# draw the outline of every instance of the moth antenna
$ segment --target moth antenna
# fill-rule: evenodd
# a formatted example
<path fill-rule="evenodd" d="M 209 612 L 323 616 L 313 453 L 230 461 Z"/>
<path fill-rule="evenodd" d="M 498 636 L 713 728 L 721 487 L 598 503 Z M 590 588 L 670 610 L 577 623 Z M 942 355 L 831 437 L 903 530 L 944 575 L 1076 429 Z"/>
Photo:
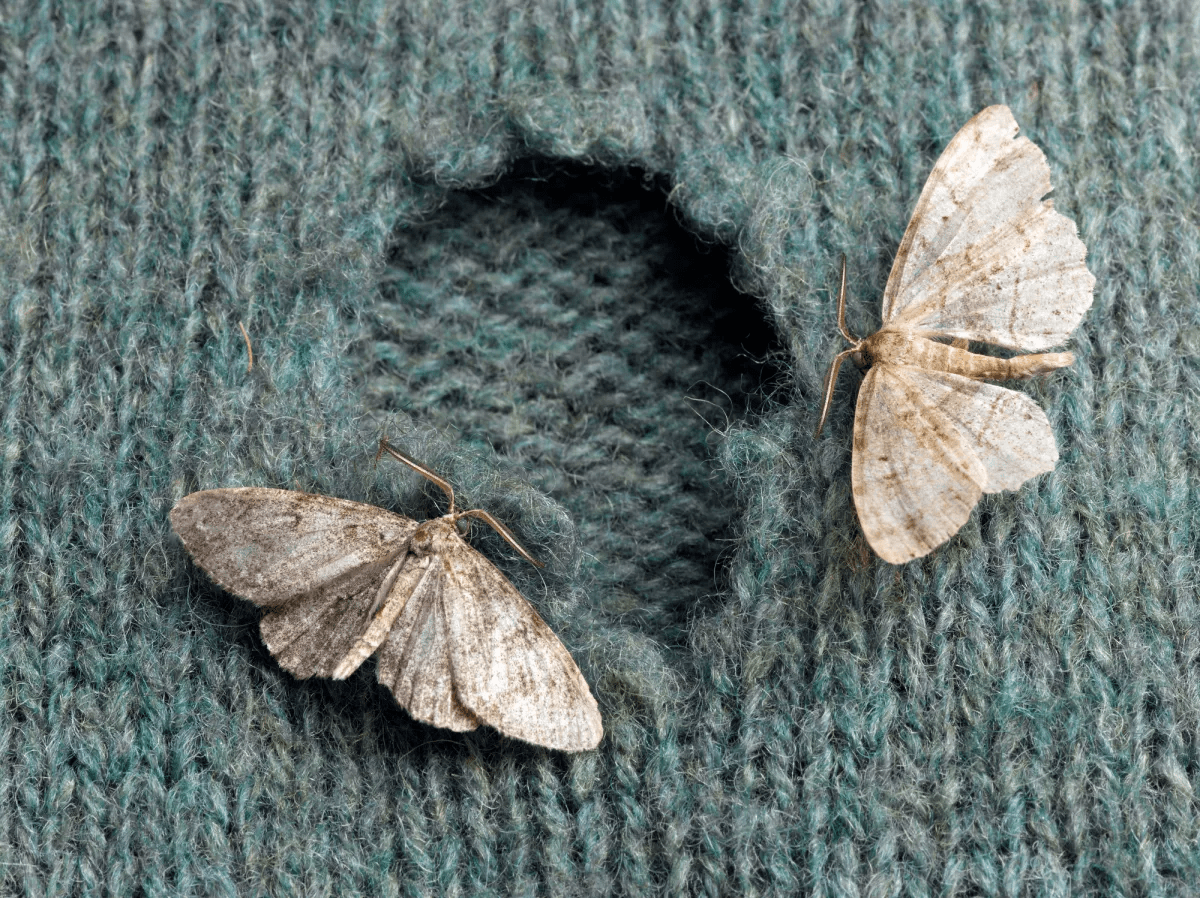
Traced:
<path fill-rule="evenodd" d="M 847 274 L 846 257 L 843 252 L 841 259 L 841 265 L 840 286 L 838 302 L 838 328 L 844 338 L 853 345 L 861 342 L 849 332 L 846 323 L 845 315 L 846 303 Z"/>
<path fill-rule="evenodd" d="M 443 490 L 449 499 L 449 514 L 455 514 L 455 502 L 453 488 L 449 483 L 420 463 L 397 450 L 388 442 L 387 437 L 382 437 L 380 443 L 379 449 L 376 456 L 376 462 L 385 451 L 397 460 L 411 468 Z"/>
<path fill-rule="evenodd" d="M 481 509 L 475 509 L 456 514 L 456 519 L 475 517 L 481 520 L 489 525 L 503 538 L 526 560 L 538 568 L 544 568 L 544 564 L 538 561 L 526 550 L 520 544 L 512 533 L 500 522 L 487 512 Z"/>
<path fill-rule="evenodd" d="M 827 420 L 837 376 L 844 359 L 859 349 L 858 344 L 836 355 L 826 376 L 822 409 L 818 426 L 813 438 L 819 437 Z"/>

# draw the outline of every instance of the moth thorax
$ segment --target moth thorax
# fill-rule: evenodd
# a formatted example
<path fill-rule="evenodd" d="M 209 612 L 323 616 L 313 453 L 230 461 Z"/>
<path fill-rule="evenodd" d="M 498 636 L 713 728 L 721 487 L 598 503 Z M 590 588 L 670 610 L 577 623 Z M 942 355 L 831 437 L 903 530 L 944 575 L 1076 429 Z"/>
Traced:
<path fill-rule="evenodd" d="M 435 554 L 444 551 L 448 540 L 455 534 L 455 523 L 449 515 L 424 522 L 414 531 L 410 544 L 410 551 L 417 555 Z"/>
<path fill-rule="evenodd" d="M 853 357 L 860 368 L 867 368 L 879 363 L 906 364 L 924 367 L 942 368 L 944 366 L 928 358 L 930 348 L 937 345 L 921 337 L 897 331 L 881 330 L 862 341 L 860 347 Z"/>

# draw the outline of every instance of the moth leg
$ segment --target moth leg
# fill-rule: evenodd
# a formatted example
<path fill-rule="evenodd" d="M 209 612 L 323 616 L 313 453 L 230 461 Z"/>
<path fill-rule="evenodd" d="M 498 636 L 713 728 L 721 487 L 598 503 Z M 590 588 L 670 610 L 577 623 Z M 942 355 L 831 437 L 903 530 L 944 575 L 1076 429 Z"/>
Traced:
<path fill-rule="evenodd" d="M 332 674 L 332 679 L 339 680 L 347 678 L 368 658 L 375 652 L 384 641 L 411 596 L 419 593 L 425 588 L 434 568 L 434 564 L 428 564 L 412 589 L 393 590 L 381 609 L 375 616 L 366 630 L 346 654 Z M 394 581 L 396 576 L 389 571 L 389 577 Z M 396 575 L 400 571 L 396 568 Z"/>

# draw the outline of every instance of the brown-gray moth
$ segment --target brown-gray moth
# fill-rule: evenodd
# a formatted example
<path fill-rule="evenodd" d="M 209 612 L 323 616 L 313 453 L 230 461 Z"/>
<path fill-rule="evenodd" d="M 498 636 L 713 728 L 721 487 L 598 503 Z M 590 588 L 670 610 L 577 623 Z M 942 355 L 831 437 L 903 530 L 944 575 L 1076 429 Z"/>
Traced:
<path fill-rule="evenodd" d="M 1074 362 L 1070 352 L 1043 352 L 1064 342 L 1091 306 L 1094 278 L 1085 265 L 1086 249 L 1073 223 L 1043 198 L 1051 189 L 1049 168 L 1042 152 L 1026 137 L 1015 138 L 1019 128 L 1007 106 L 991 106 L 975 116 L 953 137 L 929 176 L 899 248 L 884 292 L 881 330 L 860 341 L 845 326 L 845 260 L 837 309 L 839 329 L 851 346 L 834 359 L 827 379 L 818 435 L 826 419 L 839 366 L 847 356 L 868 371 L 860 388 L 853 431 L 852 490 L 859 519 L 870 546 L 886 561 L 900 564 L 924 555 L 957 533 L 982 494 L 1016 488 L 1032 476 L 1052 470 L 1058 459 L 1054 436 L 1044 411 L 1027 395 L 983 382 L 1040 375 Z M 1038 353 L 1005 359 L 968 352 L 969 340 Z"/>
<path fill-rule="evenodd" d="M 470 731 L 484 722 L 510 737 L 566 752 L 596 748 L 603 734 L 598 706 L 572 657 L 546 623 L 508 580 L 460 536 L 456 522 L 475 517 L 489 524 L 525 558 L 540 567 L 501 523 L 483 510 L 456 511 L 452 486 L 423 466 L 382 441 L 381 448 L 440 487 L 449 497 L 449 512 L 440 518 L 420 523 L 377 507 L 332 497 L 268 488 L 215 489 L 193 493 L 180 500 L 170 512 L 170 523 L 197 564 L 225 589 L 269 610 L 259 626 L 266 645 L 282 667 L 300 679 L 316 676 L 343 679 L 378 652 L 377 677 L 416 720 L 456 731 Z"/>

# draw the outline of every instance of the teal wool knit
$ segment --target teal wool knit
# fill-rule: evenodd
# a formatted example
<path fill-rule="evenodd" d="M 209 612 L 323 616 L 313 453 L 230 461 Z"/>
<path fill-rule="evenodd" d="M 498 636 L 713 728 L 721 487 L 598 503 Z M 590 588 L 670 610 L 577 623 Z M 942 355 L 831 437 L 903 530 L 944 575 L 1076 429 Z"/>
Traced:
<path fill-rule="evenodd" d="M 1200 448 L 1200 14 L 1194 4 L 788 4 L 688 2 L 167 3 L 6 3 L 0 11 L 0 894 L 39 896 L 649 895 L 744 896 L 1186 896 L 1200 892 Z M 872 332 L 891 262 L 927 173 L 958 127 L 991 103 L 1005 103 L 1050 161 L 1056 207 L 1077 223 L 1096 282 L 1094 306 L 1072 338 L 1073 367 L 1019 386 L 1048 411 L 1062 459 L 1017 492 L 986 496 L 958 535 L 927 557 L 897 568 L 877 559 L 862 538 L 849 489 L 855 374 L 843 373 L 825 435 L 813 440 L 825 368 L 838 348 L 834 288 L 843 251 L 850 271 L 850 328 Z M 192 490 L 249 484 L 327 493 L 426 519 L 445 510 L 442 494 L 396 463 L 371 461 L 382 434 L 455 484 L 461 505 L 495 513 L 547 567 L 538 572 L 481 525 L 469 537 L 538 608 L 577 660 L 601 706 L 606 734 L 597 751 L 565 756 L 482 730 L 460 735 L 414 722 L 375 681 L 373 661 L 345 682 L 294 680 L 270 656 L 256 630 L 261 612 L 209 582 L 169 530 L 167 511 Z"/>

